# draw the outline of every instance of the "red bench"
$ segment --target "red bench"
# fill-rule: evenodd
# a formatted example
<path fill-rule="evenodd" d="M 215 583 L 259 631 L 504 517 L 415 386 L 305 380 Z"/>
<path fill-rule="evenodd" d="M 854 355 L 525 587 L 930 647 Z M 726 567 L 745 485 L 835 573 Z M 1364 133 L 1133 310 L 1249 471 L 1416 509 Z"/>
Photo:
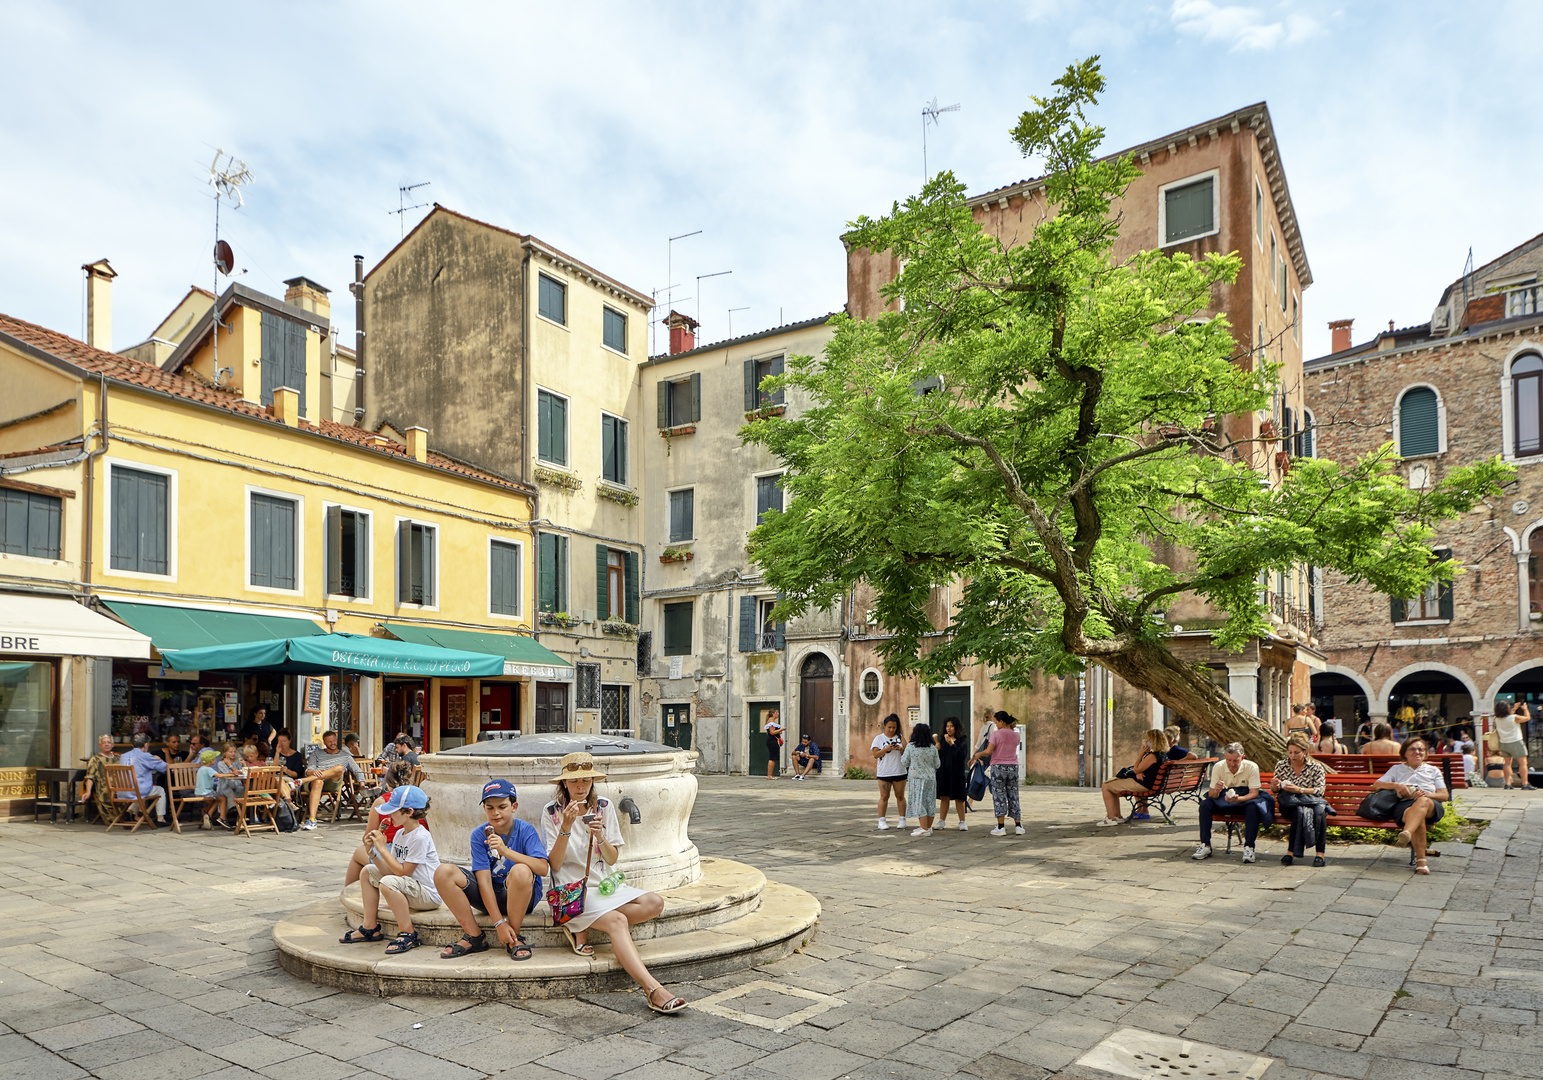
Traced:
<path fill-rule="evenodd" d="M 1143 799 L 1150 805 L 1155 805 L 1166 822 L 1171 825 L 1175 824 L 1171 816 L 1172 810 L 1181 802 L 1188 800 L 1199 803 L 1209 768 L 1218 759 L 1212 758 L 1202 759 L 1188 758 L 1161 763 L 1149 794 L 1125 794 L 1120 797 L 1131 799 L 1135 807 Z"/>
<path fill-rule="evenodd" d="M 1316 754 L 1312 757 L 1334 771 L 1356 775 L 1371 774 L 1379 777 L 1402 760 L 1395 754 L 1354 755 Z M 1466 774 L 1461 754 L 1432 754 L 1426 757 L 1426 763 L 1440 767 L 1448 792 L 1467 787 Z"/>
<path fill-rule="evenodd" d="M 1336 812 L 1326 818 L 1326 827 L 1387 829 L 1401 831 L 1403 826 L 1401 821 L 1362 818 L 1357 813 L 1360 803 L 1371 791 L 1372 786 L 1386 769 L 1376 775 L 1332 773 L 1326 775 L 1324 799 Z M 1213 822 L 1225 823 L 1227 827 L 1227 854 L 1231 850 L 1234 834 L 1245 821 L 1242 811 L 1218 812 L 1213 815 Z M 1261 773 L 1261 790 L 1268 790 L 1273 777 L 1271 773 Z M 1439 856 L 1439 852 L 1427 850 L 1427 855 L 1433 857 Z M 1282 813 L 1277 807 L 1276 815 L 1278 824 Z M 1414 863 L 1414 854 L 1411 848 L 1410 863 Z"/>

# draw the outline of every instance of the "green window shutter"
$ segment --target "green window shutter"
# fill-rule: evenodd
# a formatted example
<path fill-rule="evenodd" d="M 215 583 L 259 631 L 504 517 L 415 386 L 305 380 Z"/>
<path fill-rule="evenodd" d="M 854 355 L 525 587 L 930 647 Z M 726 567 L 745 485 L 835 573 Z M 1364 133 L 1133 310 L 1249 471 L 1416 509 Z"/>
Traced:
<path fill-rule="evenodd" d="M 662 381 L 657 384 L 657 428 L 664 429 L 670 427 L 669 390 L 670 384 L 666 381 Z"/>
<path fill-rule="evenodd" d="M 112 568 L 155 574 L 167 574 L 167 498 L 168 478 L 161 475 L 114 468 L 113 475 Z"/>
<path fill-rule="evenodd" d="M 638 553 L 630 551 L 625 553 L 624 564 L 625 621 L 634 625 L 638 624 L 640 617 L 640 559 Z"/>
<path fill-rule="evenodd" d="M 307 375 L 306 354 L 307 326 L 287 320 L 281 320 L 283 326 L 285 342 L 284 351 L 285 357 L 283 381 L 279 384 L 298 391 L 301 416 L 305 415 L 307 397 L 306 388 Z"/>
<path fill-rule="evenodd" d="M 616 474 L 615 460 L 616 446 L 616 432 L 613 418 L 609 416 L 601 416 L 602 434 L 602 474 L 604 479 L 616 483 L 621 483 Z"/>
<path fill-rule="evenodd" d="M 353 516 L 353 540 L 355 556 L 354 571 L 354 579 L 350 595 L 361 598 L 372 592 L 369 587 L 370 577 L 370 536 L 372 517 L 356 512 Z"/>
<path fill-rule="evenodd" d="M 497 615 L 519 616 L 520 548 L 516 545 L 493 540 L 490 545 L 490 610 Z"/>
<path fill-rule="evenodd" d="M 113 469 L 111 476 L 111 494 L 112 520 L 110 524 L 110 564 L 113 569 L 133 569 L 137 553 L 134 541 L 136 532 L 135 517 L 137 510 L 137 491 L 131 474 L 125 470 Z"/>
<path fill-rule="evenodd" d="M 1400 437 L 1399 454 L 1404 457 L 1433 454 L 1439 452 L 1439 422 L 1437 396 L 1431 388 L 1418 387 L 1405 393 L 1400 403 Z"/>
<path fill-rule="evenodd" d="M 285 319 L 268 312 L 261 313 L 260 368 L 261 379 L 260 398 L 262 404 L 271 406 L 275 388 L 283 385 L 286 374 L 286 341 L 284 331 Z"/>
<path fill-rule="evenodd" d="M 609 552 L 608 546 L 599 543 L 596 548 L 597 608 L 597 618 L 602 621 L 610 619 L 609 602 L 608 560 Z"/>
<path fill-rule="evenodd" d="M 1452 583 L 1448 582 L 1441 585 L 1438 601 L 1440 618 L 1450 620 L 1454 618 L 1454 588 Z M 1438 562 L 1450 561 L 1453 557 L 1451 549 L 1441 549 L 1434 552 Z"/>
<path fill-rule="evenodd" d="M 606 306 L 603 310 L 603 343 L 607 346 L 620 352 L 626 352 L 626 316 Z"/>
<path fill-rule="evenodd" d="M 1406 603 L 1404 599 L 1396 597 L 1390 598 L 1391 612 L 1391 621 L 1395 623 L 1400 623 L 1406 621 Z"/>
<path fill-rule="evenodd" d="M 291 500 L 277 499 L 272 502 L 272 542 L 273 554 L 272 561 L 274 588 L 294 589 L 297 585 L 296 530 L 296 504 Z"/>
<path fill-rule="evenodd" d="M 567 412 L 568 404 L 566 400 L 553 396 L 552 401 L 552 430 L 551 461 L 564 466 L 568 465 L 567 452 Z"/>
<path fill-rule="evenodd" d="M 690 422 L 694 423 L 701 420 L 701 393 L 700 374 L 693 374 L 690 378 L 690 389 L 691 409 Z"/>
<path fill-rule="evenodd" d="M 437 531 L 427 527 L 421 527 L 418 531 L 421 536 L 421 551 L 419 569 L 422 585 L 422 604 L 433 605 L 437 602 L 434 590 L 435 576 L 435 546 Z"/>
<path fill-rule="evenodd" d="M 550 396 L 543 391 L 538 392 L 537 413 L 538 432 L 537 439 L 538 459 L 547 460 L 551 457 L 549 452 L 551 423 L 550 412 Z"/>
<path fill-rule="evenodd" d="M 566 611 L 570 610 L 569 582 L 570 564 L 569 537 L 559 535 L 556 539 L 557 559 L 557 593 L 560 610 Z"/>
<path fill-rule="evenodd" d="M 398 548 L 397 571 L 397 603 L 412 603 L 413 537 L 411 523 L 404 521 L 399 524 L 397 543 Z"/>
<path fill-rule="evenodd" d="M 784 372 L 784 356 L 778 356 L 770 360 L 768 376 L 781 376 Z M 771 403 L 775 405 L 784 405 L 784 391 L 780 389 L 769 395 Z"/>
<path fill-rule="evenodd" d="M 746 412 L 757 410 L 758 402 L 757 366 L 755 360 L 745 360 L 744 365 L 744 408 Z"/>
<path fill-rule="evenodd" d="M 786 638 L 786 622 L 779 621 L 774 624 L 774 634 L 773 647 L 779 651 L 785 648 Z"/>
<path fill-rule="evenodd" d="M 1165 191 L 1165 243 L 1171 243 L 1214 231 L 1213 178 L 1209 178 Z"/>
<path fill-rule="evenodd" d="M 553 612 L 557 610 L 556 598 L 555 536 L 542 532 L 538 537 L 538 608 L 544 612 Z"/>
<path fill-rule="evenodd" d="M 343 512 L 340 507 L 332 506 L 326 508 L 325 519 L 325 564 L 326 593 L 336 595 L 342 593 L 342 518 Z"/>
<path fill-rule="evenodd" d="M 272 501 L 260 496 L 252 496 L 250 507 L 251 522 L 250 531 L 250 584 L 265 587 L 273 587 L 273 560 L 272 539 L 273 527 L 272 514 L 273 510 Z"/>
<path fill-rule="evenodd" d="M 755 651 L 756 643 L 756 629 L 757 597 L 747 595 L 740 598 L 739 619 L 739 652 L 750 652 Z"/>

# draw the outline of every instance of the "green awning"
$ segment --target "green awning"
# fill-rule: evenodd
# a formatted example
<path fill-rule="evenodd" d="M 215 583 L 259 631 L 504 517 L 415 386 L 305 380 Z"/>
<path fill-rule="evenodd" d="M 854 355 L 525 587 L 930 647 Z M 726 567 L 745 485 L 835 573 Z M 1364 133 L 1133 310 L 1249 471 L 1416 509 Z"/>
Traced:
<path fill-rule="evenodd" d="M 326 632 L 314 622 L 301 618 L 241 613 L 212 609 L 142 604 L 112 600 L 104 602 L 108 608 L 132 627 L 151 638 L 152 644 L 160 651 L 321 635 Z"/>
<path fill-rule="evenodd" d="M 317 675 L 334 673 L 341 670 L 376 675 L 404 675 L 456 678 L 503 675 L 504 658 L 497 654 L 459 650 L 409 642 L 349 634 L 324 634 L 162 652 L 165 665 L 175 670 L 253 671 Z"/>
<path fill-rule="evenodd" d="M 454 630 L 411 624 L 385 623 L 385 629 L 405 641 L 471 652 L 496 654 L 504 658 L 503 674 L 553 680 L 566 680 L 574 677 L 574 669 L 566 660 L 546 648 L 529 636 L 491 631 Z"/>

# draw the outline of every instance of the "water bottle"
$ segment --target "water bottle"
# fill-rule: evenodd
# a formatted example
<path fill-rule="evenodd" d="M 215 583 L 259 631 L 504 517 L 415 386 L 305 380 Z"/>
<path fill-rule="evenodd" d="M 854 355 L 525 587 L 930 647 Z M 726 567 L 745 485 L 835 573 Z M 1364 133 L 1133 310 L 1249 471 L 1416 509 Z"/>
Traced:
<path fill-rule="evenodd" d="M 614 869 L 611 873 L 602 878 L 598 886 L 598 890 L 602 896 L 612 896 L 624 880 L 624 873 L 619 869 Z"/>

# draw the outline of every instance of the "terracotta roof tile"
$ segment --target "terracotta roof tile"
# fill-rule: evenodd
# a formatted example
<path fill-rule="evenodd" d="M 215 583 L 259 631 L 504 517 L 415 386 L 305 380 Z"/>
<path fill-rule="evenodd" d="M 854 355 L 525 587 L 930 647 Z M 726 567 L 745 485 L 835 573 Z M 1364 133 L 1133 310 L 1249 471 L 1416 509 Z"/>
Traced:
<path fill-rule="evenodd" d="M 242 398 L 239 394 L 181 374 L 174 374 L 126 356 L 101 350 L 61 333 L 0 313 L 0 334 L 93 373 L 102 374 L 115 381 L 224 409 L 236 414 L 278 424 L 268 407 Z M 409 460 L 405 445 L 391 442 L 381 445 L 372 432 L 327 420 L 316 422 L 301 420 L 299 430 Z M 520 492 L 529 490 L 517 482 L 464 464 L 431 450 L 426 464 L 451 473 Z"/>

